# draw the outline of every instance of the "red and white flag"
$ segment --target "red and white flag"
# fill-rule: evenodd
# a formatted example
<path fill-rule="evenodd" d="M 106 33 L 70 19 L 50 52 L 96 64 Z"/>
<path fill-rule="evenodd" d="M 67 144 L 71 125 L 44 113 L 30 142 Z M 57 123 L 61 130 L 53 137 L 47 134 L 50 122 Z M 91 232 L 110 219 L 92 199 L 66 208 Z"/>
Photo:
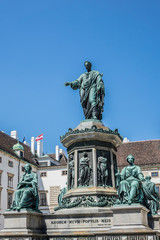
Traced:
<path fill-rule="evenodd" d="M 37 136 L 35 140 L 38 141 L 43 139 L 43 134 L 39 134 L 41 135 Z"/>

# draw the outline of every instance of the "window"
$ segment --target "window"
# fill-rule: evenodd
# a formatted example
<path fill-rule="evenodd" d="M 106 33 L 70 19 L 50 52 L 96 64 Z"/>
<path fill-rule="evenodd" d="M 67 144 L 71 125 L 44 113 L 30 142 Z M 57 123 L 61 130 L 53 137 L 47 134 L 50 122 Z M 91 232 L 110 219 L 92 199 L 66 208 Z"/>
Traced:
<path fill-rule="evenodd" d="M 8 187 L 13 188 L 13 176 L 9 175 L 8 176 Z"/>
<path fill-rule="evenodd" d="M 13 193 L 9 192 L 8 193 L 8 208 L 10 208 L 12 204 L 13 197 Z"/>
<path fill-rule="evenodd" d="M 20 157 L 23 158 L 23 151 L 20 151 Z"/>
<path fill-rule="evenodd" d="M 159 194 L 159 186 L 156 186 L 156 189 Z"/>
<path fill-rule="evenodd" d="M 50 209 L 51 213 L 54 209 L 54 206 L 55 208 L 58 204 L 58 196 L 60 193 L 60 186 L 50 186 L 49 201 Z"/>
<path fill-rule="evenodd" d="M 13 162 L 9 160 L 8 162 L 8 166 L 13 167 Z"/>
<path fill-rule="evenodd" d="M 1 208 L 1 192 L 2 188 L 0 191 L 0 210 Z"/>
<path fill-rule="evenodd" d="M 44 192 L 42 193 L 41 191 L 40 196 L 40 206 L 46 206 L 47 204 L 46 193 Z"/>
<path fill-rule="evenodd" d="M 67 170 L 63 170 L 62 172 L 62 176 L 67 175 Z"/>
<path fill-rule="evenodd" d="M 25 169 L 22 165 L 22 168 L 21 168 L 24 173 Z"/>
<path fill-rule="evenodd" d="M 159 173 L 158 175 L 158 172 L 152 172 L 151 175 L 153 177 L 158 177 Z"/>
<path fill-rule="evenodd" d="M 47 172 L 41 172 L 40 175 L 42 177 L 46 177 L 47 176 Z"/>
<path fill-rule="evenodd" d="M 40 162 L 40 164 L 39 162 L 40 166 L 48 166 L 48 163 L 46 162 Z"/>
<path fill-rule="evenodd" d="M 0 186 L 2 183 L 2 172 L 0 172 Z"/>

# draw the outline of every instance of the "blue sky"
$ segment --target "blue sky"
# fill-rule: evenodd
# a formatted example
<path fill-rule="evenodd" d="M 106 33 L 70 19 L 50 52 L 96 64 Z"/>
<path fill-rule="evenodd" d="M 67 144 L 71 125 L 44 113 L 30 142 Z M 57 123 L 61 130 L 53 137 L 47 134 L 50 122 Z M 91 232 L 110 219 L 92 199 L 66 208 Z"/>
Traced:
<path fill-rule="evenodd" d="M 92 62 L 93 69 L 98 70 L 102 73 L 106 91 L 103 119 L 103 124 L 112 129 L 118 128 L 121 135 L 128 138 L 132 141 L 155 139 L 160 139 L 160 99 L 159 95 L 160 89 L 160 4 L 159 0 L 150 1 L 146 0 L 109 0 L 40 0 L 0 0 L 0 73 L 1 91 L 0 95 L 1 105 L 0 129 L 8 134 L 13 130 L 17 130 L 21 141 L 24 135 L 29 143 L 32 136 L 36 136 L 42 133 L 44 134 L 44 152 L 53 152 L 57 144 L 61 146 L 59 136 L 64 134 L 70 128 L 76 127 L 84 118 L 80 103 L 78 90 L 74 91 L 68 87 L 64 87 L 64 82 L 74 80 L 85 71 L 83 63 L 86 59 Z"/>

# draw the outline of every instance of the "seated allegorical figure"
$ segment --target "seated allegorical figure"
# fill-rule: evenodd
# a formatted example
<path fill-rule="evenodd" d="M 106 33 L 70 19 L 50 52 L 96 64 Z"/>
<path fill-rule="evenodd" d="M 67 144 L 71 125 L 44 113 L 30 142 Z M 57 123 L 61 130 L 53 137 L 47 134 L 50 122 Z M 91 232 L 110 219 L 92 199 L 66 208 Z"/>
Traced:
<path fill-rule="evenodd" d="M 135 159 L 132 155 L 128 155 L 126 159 L 128 163 L 128 166 L 124 168 L 123 169 L 121 173 L 121 180 L 119 184 L 118 192 L 121 203 L 126 203 L 130 204 L 135 203 L 140 203 L 142 202 L 144 197 L 143 198 L 142 182 L 145 181 L 144 177 L 139 166 L 135 165 L 134 164 L 134 159 Z"/>
<path fill-rule="evenodd" d="M 156 214 L 157 214 L 159 207 L 159 194 L 156 188 L 156 187 L 155 183 L 151 182 L 151 176 L 146 176 L 146 180 L 143 184 L 143 190 L 145 199 L 144 203 L 145 202 L 146 207 L 150 209 L 151 214 L 155 215 Z"/>
<path fill-rule="evenodd" d="M 14 200 L 12 205 L 10 209 L 8 210 L 15 210 L 20 211 L 20 209 L 28 209 L 36 211 L 38 211 L 39 198 L 38 195 L 38 183 L 37 174 L 32 172 L 31 173 L 32 168 L 30 164 L 27 164 L 24 166 L 25 172 L 17 186 L 17 189 L 14 196 Z"/>

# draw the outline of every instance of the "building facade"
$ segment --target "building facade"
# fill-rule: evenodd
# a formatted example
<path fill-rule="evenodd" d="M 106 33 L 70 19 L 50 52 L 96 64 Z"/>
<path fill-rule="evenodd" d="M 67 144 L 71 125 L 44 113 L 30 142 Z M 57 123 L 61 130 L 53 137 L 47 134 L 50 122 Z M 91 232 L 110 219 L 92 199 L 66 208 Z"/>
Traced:
<path fill-rule="evenodd" d="M 58 146 L 56 146 L 55 153 L 51 154 L 47 154 L 42 156 L 38 158 L 37 159 L 39 163 L 38 172 L 39 194 L 40 201 L 39 204 L 39 208 L 42 212 L 47 213 L 52 213 L 54 209 L 58 204 L 58 196 L 62 188 L 66 187 L 67 177 L 67 159 L 65 156 L 64 152 L 60 150 Z"/>
<path fill-rule="evenodd" d="M 47 213 L 53 212 L 54 207 L 58 205 L 58 196 L 62 188 L 66 186 L 67 176 L 67 159 L 63 151 L 56 145 L 56 153 L 54 154 L 43 155 L 43 144 L 38 142 L 37 144 L 38 152 L 35 149 L 35 139 L 33 136 L 31 139 L 31 149 L 28 143 L 24 142 L 24 143 L 18 141 L 18 135 L 16 131 L 12 131 L 10 136 L 0 131 L 0 230 L 3 229 L 3 224 L 4 220 L 3 215 L 4 212 L 11 207 L 16 189 L 17 189 L 17 185 L 24 173 L 24 167 L 26 163 L 30 163 L 32 167 L 32 171 L 37 173 L 38 177 L 39 195 L 39 208 L 42 212 Z"/>

